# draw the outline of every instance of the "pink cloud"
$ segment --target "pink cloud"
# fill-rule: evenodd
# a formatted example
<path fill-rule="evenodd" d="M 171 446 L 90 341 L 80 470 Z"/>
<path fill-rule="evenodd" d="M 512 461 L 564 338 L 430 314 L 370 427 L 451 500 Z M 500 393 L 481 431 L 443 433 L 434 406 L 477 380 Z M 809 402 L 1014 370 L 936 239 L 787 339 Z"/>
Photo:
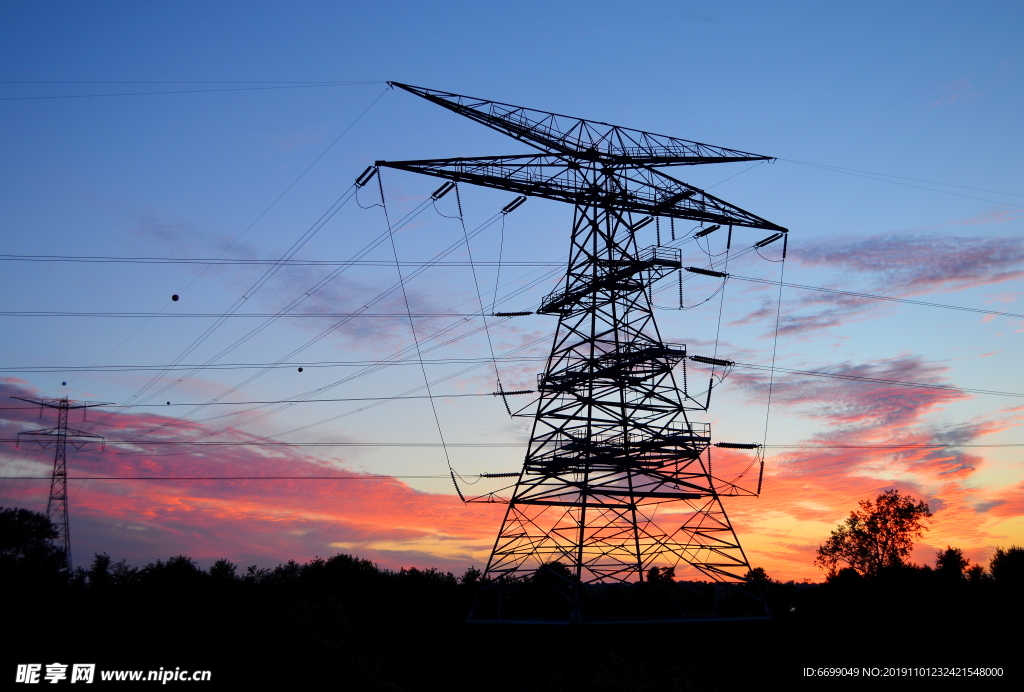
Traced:
<path fill-rule="evenodd" d="M 889 233 L 866 238 L 838 239 L 810 244 L 791 254 L 794 260 L 805 266 L 841 272 L 843 289 L 903 298 L 934 292 L 958 290 L 1024 278 L 1024 241 L 1018 236 L 969 237 L 941 236 L 916 231 Z M 799 336 L 871 318 L 894 308 L 894 304 L 855 296 L 808 291 L 789 291 L 780 321 L 779 334 Z M 956 225 L 1007 222 L 1021 218 L 1020 212 L 995 212 L 952 222 Z M 760 307 L 734 323 L 762 322 L 774 324 L 775 304 L 774 299 L 765 299 Z M 1012 300 L 1016 295 L 1003 293 L 995 299 L 1003 301 Z"/>
<path fill-rule="evenodd" d="M 420 492 L 393 478 L 376 479 L 348 469 L 351 465 L 343 458 L 306 453 L 300 448 L 221 447 L 185 451 L 170 446 L 140 444 L 132 448 L 117 447 L 79 452 L 68 463 L 71 477 L 345 476 L 357 479 L 348 481 L 289 480 L 161 481 L 72 481 L 70 506 L 73 547 L 79 563 L 102 551 L 139 563 L 181 552 L 207 562 L 223 556 L 242 563 L 266 565 L 289 559 L 302 560 L 342 552 L 356 553 L 390 567 L 416 565 L 458 570 L 486 558 L 486 548 L 500 522 L 500 505 L 464 505 L 453 495 Z M 52 460 L 50 450 L 36 451 L 27 443 L 20 451 L 7 444 L 2 453 L 10 475 L 48 475 Z M 131 439 L 136 431 L 154 427 L 164 417 L 152 414 L 121 413 L 109 419 L 103 433 L 112 439 Z M 21 430 L 40 428 L 37 408 L 3 410 L 2 435 L 9 438 Z M 39 510 L 45 507 L 46 482 L 21 480 L 18 490 L 21 505 Z M 0 397 L 34 394 L 8 380 L 0 385 Z M 153 442 L 184 437 L 182 430 L 152 434 Z M 183 432 L 194 435 L 204 431 L 202 424 L 190 423 Z M 233 433 L 235 441 L 257 440 L 254 436 Z"/>
<path fill-rule="evenodd" d="M 995 493 L 973 486 L 974 473 L 986 460 L 963 446 L 1013 425 L 1002 418 L 969 421 L 954 425 L 937 425 L 928 421 L 928 415 L 948 403 L 969 397 L 961 392 L 908 388 L 892 384 L 849 382 L 794 375 L 777 375 L 772 403 L 804 419 L 818 419 L 828 426 L 801 442 L 813 448 L 778 451 L 769 455 L 762 496 L 755 501 L 735 500 L 729 506 L 730 515 L 745 528 L 752 561 L 785 578 L 820 577 L 810 565 L 816 548 L 860 500 L 874 497 L 887 488 L 897 488 L 929 503 L 936 517 L 916 556 L 931 562 L 937 549 L 952 545 L 965 549 L 977 561 L 990 554 L 1000 537 L 992 521 L 1024 514 L 1019 488 Z M 880 379 L 941 383 L 947 369 L 911 355 L 899 358 L 862 364 L 847 364 L 828 370 Z M 765 375 L 736 372 L 729 379 L 760 399 L 768 386 Z M 805 542 L 794 540 L 803 527 L 820 526 Z M 924 449 L 912 445 L 936 445 Z"/>
<path fill-rule="evenodd" d="M 1018 236 L 994 237 L 963 237 L 897 232 L 870 237 L 844 240 L 834 239 L 804 246 L 794 259 L 807 266 L 844 270 L 861 275 L 875 286 L 886 289 L 889 295 L 906 296 L 929 291 L 959 289 L 1002 282 L 1024 276 L 1024 241 Z"/>
<path fill-rule="evenodd" d="M 929 502 L 936 518 L 915 559 L 931 561 L 933 552 L 950 544 L 962 548 L 975 560 L 986 559 L 996 545 L 1009 543 L 999 522 L 1024 514 L 1021 486 L 994 490 L 973 487 L 974 473 L 986 460 L 960 445 L 982 439 L 1008 425 L 1003 419 L 967 421 L 955 426 L 929 423 L 929 414 L 968 395 L 962 393 L 780 374 L 775 381 L 774 408 L 822 423 L 822 429 L 803 442 L 816 448 L 770 451 L 761 497 L 727 499 L 727 507 L 752 562 L 780 579 L 821 578 L 812 564 L 815 549 L 859 501 L 893 487 Z M 502 505 L 463 505 L 453 495 L 419 492 L 393 477 L 377 480 L 331 481 L 75 481 L 72 487 L 72 535 L 79 562 L 101 551 L 138 563 L 182 552 L 207 562 L 223 556 L 244 564 L 267 564 L 341 552 L 359 554 L 387 566 L 437 566 L 459 572 L 470 564 L 482 565 L 501 519 Z M 71 460 L 72 476 L 301 476 L 342 474 L 364 478 L 346 458 L 289 448 L 229 447 L 185 451 L 158 445 L 143 445 L 130 449 L 110 447 L 104 454 L 84 450 Z M 839 372 L 874 378 L 942 383 L 947 369 L 912 355 L 893 359 L 840 366 Z M 715 476 L 753 490 L 758 469 L 750 452 L 714 449 Z M 111 438 L 127 439 L 162 423 L 163 415 L 130 413 L 113 416 L 102 429 Z M 4 448 L 5 465 L 18 473 L 47 476 L 51 452 L 33 452 Z M 5 437 L 47 424 L 39 421 L 37 409 L 4 410 L 0 433 Z M 726 381 L 759 399 L 768 385 L 764 374 L 736 372 Z M 22 506 L 44 508 L 47 483 L 27 480 L 16 487 Z M 208 434 L 210 427 L 190 420 L 178 430 L 153 432 L 155 441 Z M 8 379 L 0 385 L 0 396 L 34 394 L 21 384 Z M 237 431 L 221 439 L 240 441 L 260 439 Z M 882 445 L 939 445 L 931 448 L 885 449 Z"/>

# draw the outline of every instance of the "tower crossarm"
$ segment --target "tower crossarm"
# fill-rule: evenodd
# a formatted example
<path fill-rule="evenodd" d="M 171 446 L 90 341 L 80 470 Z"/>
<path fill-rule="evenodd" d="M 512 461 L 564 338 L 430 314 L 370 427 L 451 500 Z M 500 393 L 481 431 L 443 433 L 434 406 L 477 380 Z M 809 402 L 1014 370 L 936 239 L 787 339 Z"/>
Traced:
<path fill-rule="evenodd" d="M 609 291 L 632 292 L 647 290 L 654 281 L 661 278 L 671 271 L 681 268 L 680 252 L 677 248 L 653 247 L 646 249 L 634 257 L 629 257 L 613 260 L 596 260 L 592 263 L 597 267 L 596 276 L 586 277 L 585 281 L 575 282 L 571 289 L 558 289 L 543 298 L 537 314 L 560 314 L 580 308 L 580 301 L 596 293 Z"/>
<path fill-rule="evenodd" d="M 591 359 L 587 359 L 558 371 L 538 374 L 538 391 L 562 391 L 571 389 L 578 384 L 607 380 L 617 383 L 637 384 L 668 372 L 686 356 L 685 345 L 678 344 L 650 345 L 628 345 L 617 351 L 609 352 Z"/>
<path fill-rule="evenodd" d="M 389 82 L 390 86 L 397 87 L 548 153 L 568 154 L 578 158 L 605 163 L 625 163 L 652 166 L 669 166 L 751 161 L 766 161 L 774 158 L 746 152 L 565 115 L 394 82 Z"/>
<path fill-rule="evenodd" d="M 69 428 L 62 428 L 56 427 L 52 428 L 26 431 L 17 434 L 21 435 L 52 436 L 58 436 L 93 439 L 104 439 L 103 436 Z"/>
<path fill-rule="evenodd" d="M 33 398 L 13 396 L 12 398 L 45 407 L 58 409 L 62 408 L 67 409 L 80 409 L 115 405 L 111 402 L 86 402 L 69 400 L 65 398 L 61 399 Z"/>
<path fill-rule="evenodd" d="M 553 155 L 518 155 L 504 156 L 400 161 L 376 161 L 377 166 L 401 170 L 584 206 L 594 206 L 647 215 L 690 220 L 702 223 L 738 226 L 782 232 L 786 229 L 656 170 L 642 166 L 611 167 L 590 165 Z"/>

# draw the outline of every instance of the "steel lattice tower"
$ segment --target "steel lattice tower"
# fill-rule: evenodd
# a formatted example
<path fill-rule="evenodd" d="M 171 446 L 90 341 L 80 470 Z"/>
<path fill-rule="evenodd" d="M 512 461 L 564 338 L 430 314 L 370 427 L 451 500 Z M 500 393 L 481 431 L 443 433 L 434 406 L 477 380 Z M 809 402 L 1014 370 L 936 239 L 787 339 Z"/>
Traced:
<path fill-rule="evenodd" d="M 690 220 L 719 227 L 744 227 L 784 234 L 787 230 L 658 171 L 655 167 L 770 160 L 763 156 L 500 103 L 394 83 L 398 87 L 504 133 L 540 151 L 524 155 L 393 162 L 378 161 L 376 165 L 567 202 L 575 206 L 568 272 L 559 289 L 544 298 L 537 313 L 558 316 L 558 327 L 544 373 L 538 376 L 539 399 L 525 463 L 514 488 L 484 575 L 496 593 L 479 599 L 472 618 L 480 621 L 601 621 L 600 615 L 587 605 L 586 588 L 607 591 L 607 585 L 641 582 L 651 566 L 689 564 L 714 582 L 743 583 L 749 565 L 720 500 L 722 496 L 755 494 L 714 477 L 702 455 L 711 443 L 709 424 L 690 421 L 689 411 L 707 411 L 711 393 L 690 396 L 685 375 L 686 346 L 663 342 L 654 319 L 650 289 L 655 280 L 683 268 L 678 248 L 637 246 L 636 231 L 656 217 Z M 502 604 L 509 586 L 534 582 L 545 569 L 568 607 L 550 610 L 548 620 Z M 682 363 L 682 388 L 674 370 Z M 701 362 L 726 362 L 692 356 Z"/>
<path fill-rule="evenodd" d="M 77 448 L 92 440 L 103 439 L 102 436 L 74 429 L 68 428 L 68 414 L 70 409 L 86 409 L 92 407 L 110 405 L 104 402 L 79 402 L 71 401 L 66 397 L 59 399 L 35 399 L 20 397 L 13 398 L 57 410 L 58 414 L 57 426 L 49 428 L 19 433 L 18 435 L 29 435 L 37 438 L 37 442 L 44 448 L 52 444 L 56 448 L 47 508 L 47 515 L 58 530 L 57 542 L 62 547 L 69 570 L 73 566 L 71 554 L 68 513 L 67 482 L 67 445 L 69 441 Z"/>

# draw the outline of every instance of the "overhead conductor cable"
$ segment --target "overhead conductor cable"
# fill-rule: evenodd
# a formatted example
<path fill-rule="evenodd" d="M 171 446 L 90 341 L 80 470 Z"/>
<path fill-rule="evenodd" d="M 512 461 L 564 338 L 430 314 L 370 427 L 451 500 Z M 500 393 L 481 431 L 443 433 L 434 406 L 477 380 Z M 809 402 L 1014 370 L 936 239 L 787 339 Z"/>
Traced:
<path fill-rule="evenodd" d="M 430 382 L 423 359 L 412 313 L 397 251 L 397 247 L 391 227 L 379 167 L 376 172 L 382 207 L 387 225 L 402 294 L 408 314 L 408 320 L 416 351 L 428 396 L 442 446 L 453 485 L 460 499 L 465 503 L 466 500 L 458 484 L 444 437 L 437 410 L 430 387 Z"/>

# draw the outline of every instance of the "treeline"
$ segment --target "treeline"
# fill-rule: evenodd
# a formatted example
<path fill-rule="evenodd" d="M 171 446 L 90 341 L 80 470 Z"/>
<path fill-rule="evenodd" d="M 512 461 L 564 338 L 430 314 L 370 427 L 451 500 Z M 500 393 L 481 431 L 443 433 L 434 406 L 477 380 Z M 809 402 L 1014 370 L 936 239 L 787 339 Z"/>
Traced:
<path fill-rule="evenodd" d="M 807 618 L 840 618 L 859 619 L 886 612 L 915 615 L 923 622 L 938 618 L 950 622 L 954 619 L 982 620 L 1006 618 L 1012 612 L 1020 612 L 1024 603 L 1024 548 L 1012 546 L 1006 549 L 998 548 L 986 568 L 982 565 L 969 563 L 960 549 L 950 547 L 936 555 L 934 566 L 906 563 L 887 566 L 867 575 L 849 567 L 832 572 L 822 584 L 781 583 L 772 580 L 760 570 L 753 570 L 751 576 L 760 581 L 774 612 L 778 615 L 800 611 Z"/>
<path fill-rule="evenodd" d="M 367 560 L 346 554 L 299 563 L 290 560 L 272 569 L 240 568 L 224 559 L 204 570 L 186 555 L 138 567 L 97 554 L 88 566 L 68 572 L 52 543 L 49 521 L 25 510 L 0 510 L 0 586 L 7 597 L 4 615 L 14 636 L 3 655 L 9 663 L 96 663 L 105 669 L 209 669 L 218 683 L 302 686 L 318 684 L 357 690 L 545 690 L 649 691 L 841 689 L 843 681 L 804 678 L 802 668 L 824 666 L 1006 666 L 1004 679 L 984 681 L 985 689 L 1011 683 L 1017 642 L 1001 633 L 1022 617 L 1024 549 L 1001 549 L 984 570 L 968 564 L 955 548 L 942 552 L 934 567 L 898 566 L 865 575 L 851 569 L 838 570 L 823 584 L 779 583 L 759 569 L 750 573 L 776 616 L 771 621 L 586 627 L 556 626 L 467 625 L 466 618 L 481 580 L 477 569 L 458 575 L 433 569 L 386 570 Z M 659 570 L 653 583 L 684 590 L 704 588 L 700 583 L 673 582 L 673 575 Z M 864 680 L 846 680 L 851 689 L 864 689 Z M 917 689 L 917 683 L 903 680 L 900 689 Z"/>

